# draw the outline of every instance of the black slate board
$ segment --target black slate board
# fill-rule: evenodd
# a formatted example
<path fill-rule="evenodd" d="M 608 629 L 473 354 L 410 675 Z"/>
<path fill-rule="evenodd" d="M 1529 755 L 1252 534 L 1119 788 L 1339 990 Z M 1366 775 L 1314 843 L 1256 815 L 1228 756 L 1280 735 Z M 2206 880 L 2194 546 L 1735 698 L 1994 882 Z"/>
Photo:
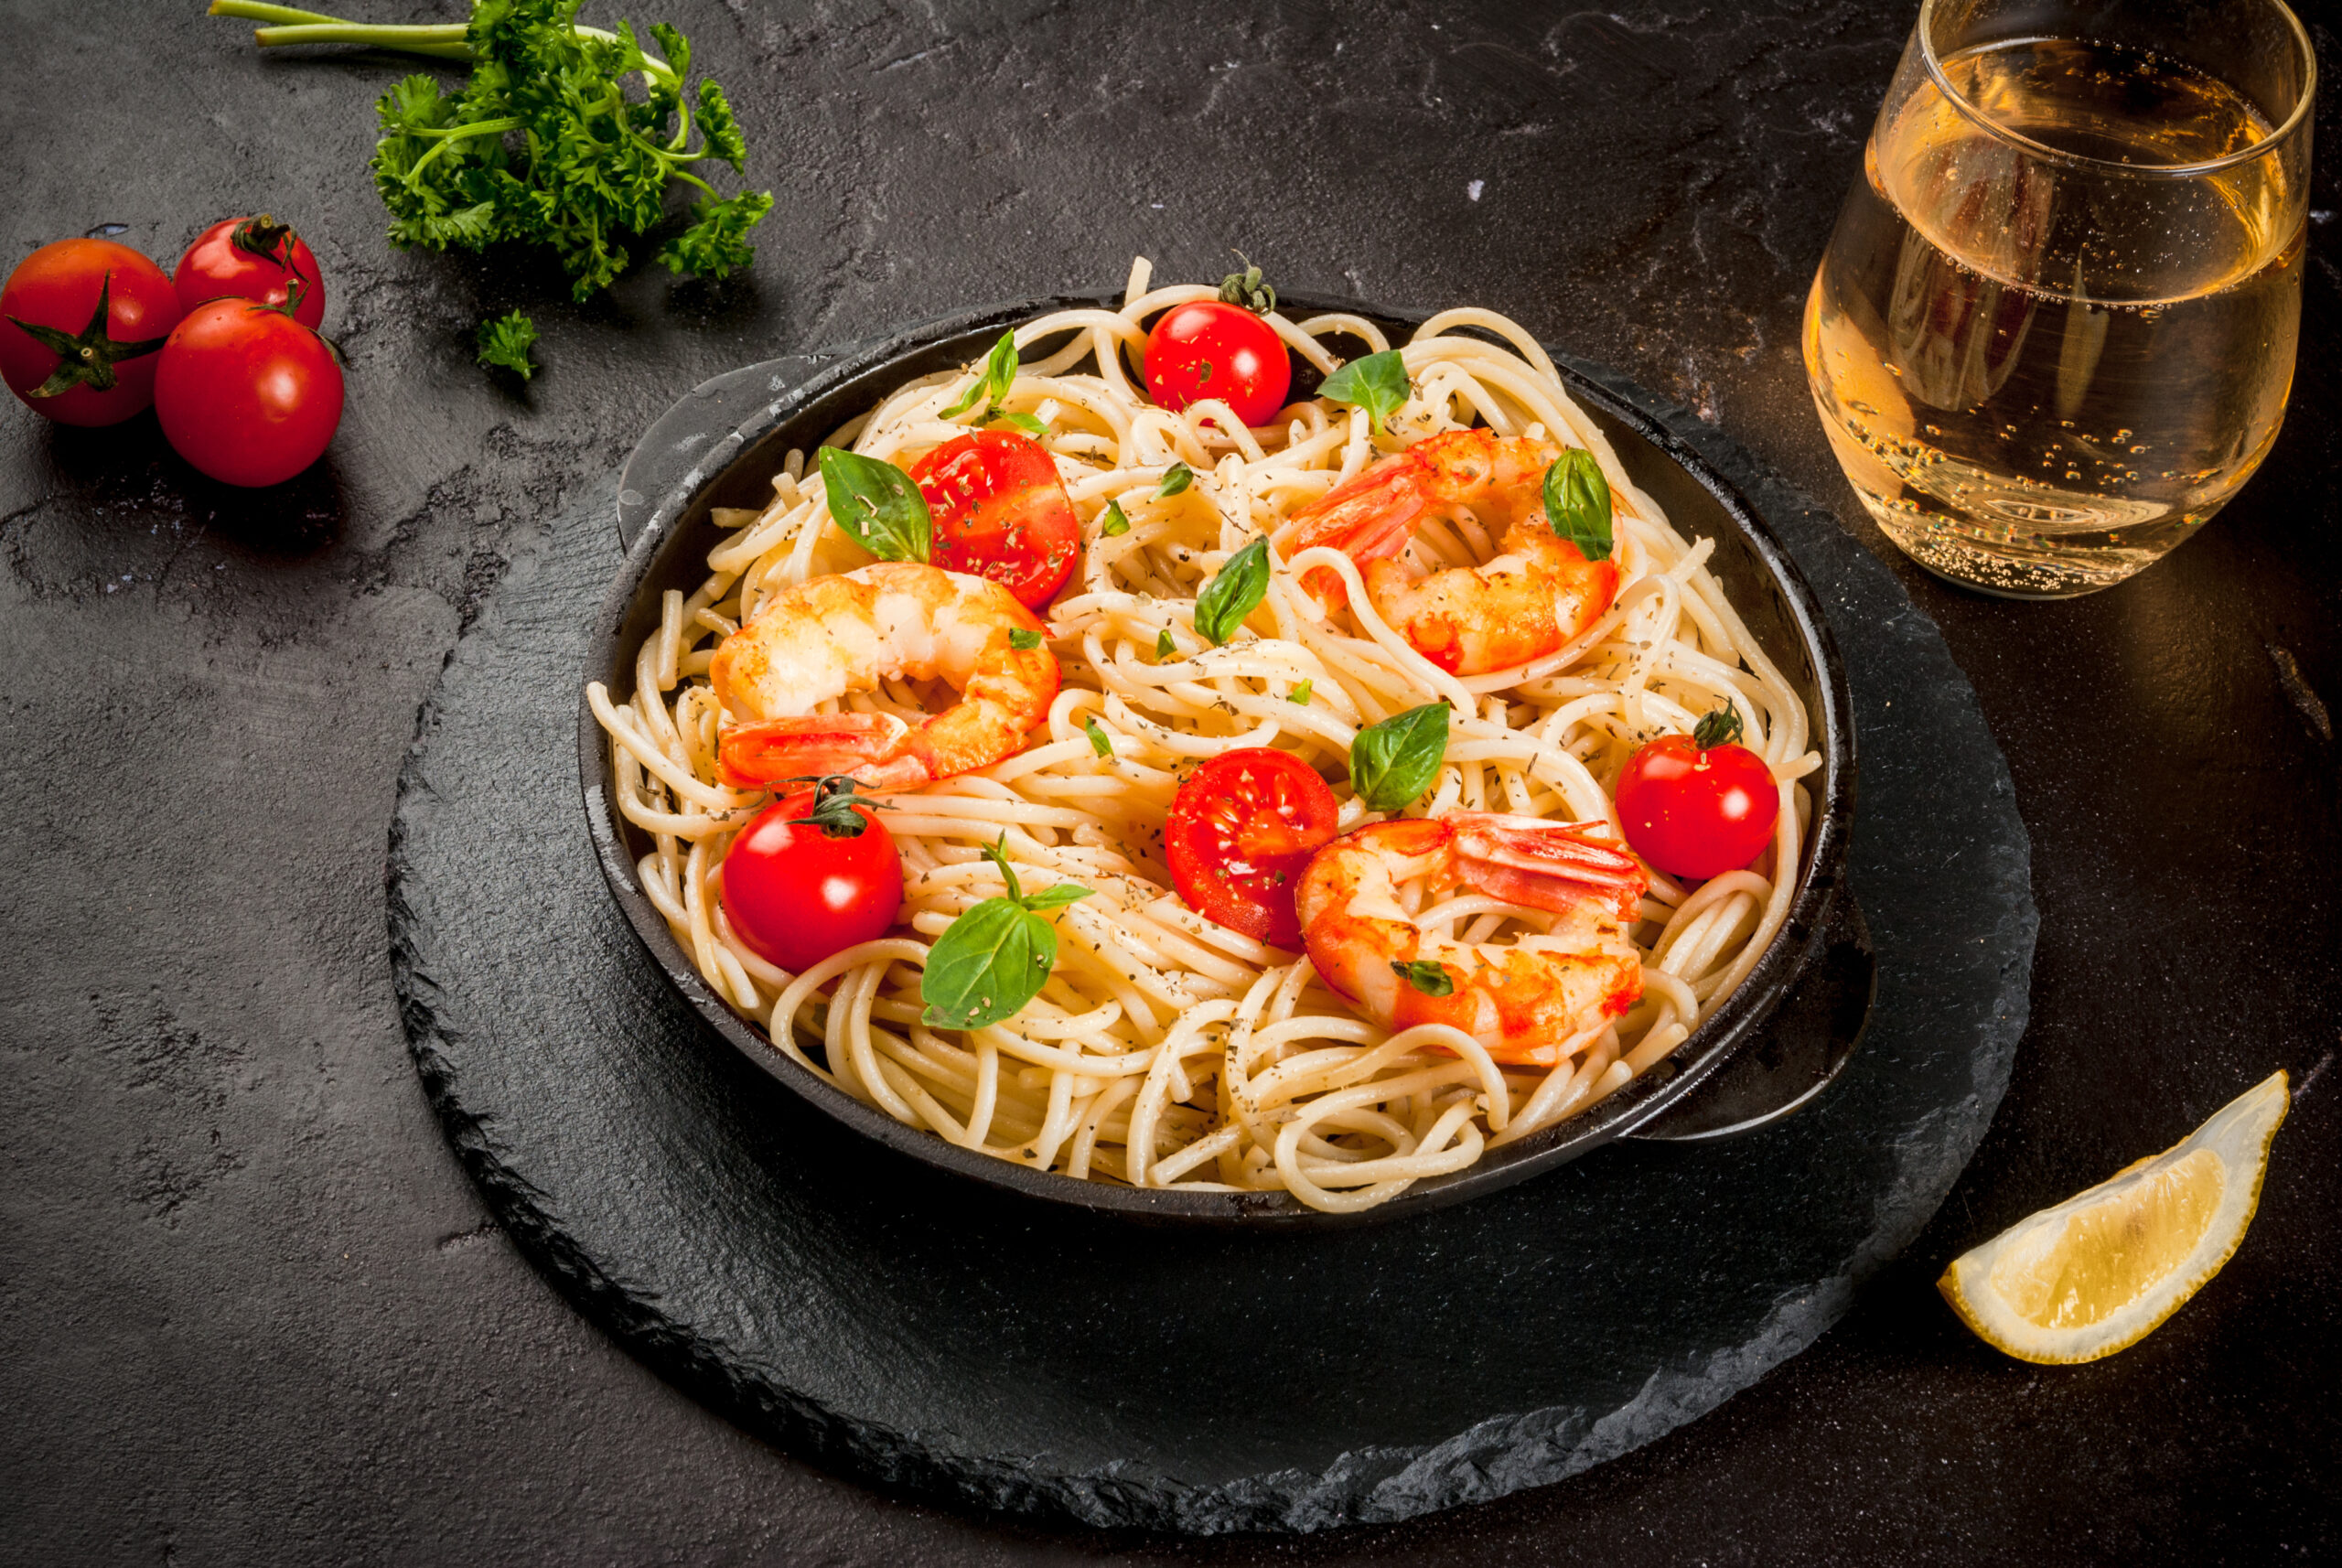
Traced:
<path fill-rule="evenodd" d="M 1821 1100 L 1781 1126 L 1723 1147 L 1618 1147 L 1469 1206 L 1362 1231 L 1290 1236 L 1160 1232 L 968 1190 L 837 1129 L 736 1057 L 676 998 L 611 905 L 593 860 L 575 788 L 571 681 L 592 608 L 619 560 L 607 484 L 570 510 L 509 576 L 449 660 L 404 770 L 392 843 L 390 919 L 401 1005 L 425 1089 L 489 1206 L 557 1289 L 653 1367 L 747 1428 L 867 1480 L 976 1506 L 1096 1523 L 1211 1533 L 1396 1520 L 1562 1478 L 1692 1421 L 1810 1343 L 1845 1310 L 1859 1282 L 1916 1236 L 1983 1135 L 2024 1027 L 2035 925 L 2027 844 L 2004 763 L 1933 626 L 1837 523 L 1712 429 L 1625 386 L 1738 482 L 1791 548 L 1827 608 L 1853 673 L 1864 779 L 1850 866 L 1880 953 L 1879 993 L 1863 1051 Z"/>

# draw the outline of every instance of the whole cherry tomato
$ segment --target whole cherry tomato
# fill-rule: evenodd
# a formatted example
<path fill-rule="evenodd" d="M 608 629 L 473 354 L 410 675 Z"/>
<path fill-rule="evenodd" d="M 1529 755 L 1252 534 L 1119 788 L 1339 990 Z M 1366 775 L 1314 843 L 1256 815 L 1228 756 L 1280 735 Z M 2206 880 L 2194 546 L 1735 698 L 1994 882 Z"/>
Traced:
<path fill-rule="evenodd" d="M 1144 355 L 1144 380 L 1155 403 L 1176 413 L 1203 399 L 1221 399 L 1248 427 L 1263 425 L 1284 407 L 1291 381 L 1285 345 L 1265 320 L 1243 306 L 1217 300 L 1201 300 L 1176 306 L 1158 318 L 1149 334 Z"/>
<path fill-rule="evenodd" d="M 953 438 L 919 457 L 908 471 L 929 507 L 933 531 L 931 564 L 942 568 L 984 577 L 1004 586 L 1029 608 L 1045 607 L 1071 575 L 1080 549 L 1080 527 L 1054 460 L 1037 442 L 1012 431 L 983 430 Z"/>
<path fill-rule="evenodd" d="M 281 309 L 239 298 L 210 301 L 193 309 L 171 334 L 160 355 L 155 385 L 156 414 L 173 448 L 201 472 L 228 484 L 250 487 L 274 485 L 304 471 L 322 455 L 337 429 L 344 402 L 343 374 L 325 339 Z"/>
<path fill-rule="evenodd" d="M 1675 876 L 1700 881 L 1748 865 L 1768 843 L 1779 811 L 1779 792 L 1768 765 L 1754 752 L 1732 740 L 1742 732 L 1737 714 L 1726 706 L 1704 717 L 1692 735 L 1665 736 L 1640 747 L 1623 770 L 1615 794 L 1619 818 L 1629 843 L 1651 866 Z"/>
<path fill-rule="evenodd" d="M 71 239 L 43 246 L 18 264 L 0 294 L 0 376 L 21 401 L 51 421 L 81 426 L 105 426 L 130 418 L 153 402 L 159 349 L 183 312 L 169 281 L 150 259 L 125 246 L 103 240 Z"/>
<path fill-rule="evenodd" d="M 1338 802 L 1319 774 L 1293 754 L 1272 748 L 1248 747 L 1222 753 L 1196 770 L 1178 787 L 1166 823 L 1165 851 L 1182 900 L 1209 919 L 1241 934 L 1287 949 L 1297 949 L 1302 936 L 1295 906 L 1295 887 L 1312 854 L 1337 836 Z"/>
<path fill-rule="evenodd" d="M 718 872 L 719 896 L 727 922 L 746 945 L 773 963 L 795 974 L 854 944 L 878 938 L 893 926 L 902 903 L 903 877 L 900 857 L 889 833 L 847 776 L 822 779 L 815 790 L 790 796 L 764 810 L 735 838 Z"/>
<path fill-rule="evenodd" d="M 310 249 L 290 226 L 264 215 L 222 220 L 203 231 L 184 253 L 173 274 L 173 285 L 185 310 L 214 298 L 236 296 L 282 307 L 290 304 L 294 319 L 314 329 L 322 322 L 326 299 L 320 273 Z"/>

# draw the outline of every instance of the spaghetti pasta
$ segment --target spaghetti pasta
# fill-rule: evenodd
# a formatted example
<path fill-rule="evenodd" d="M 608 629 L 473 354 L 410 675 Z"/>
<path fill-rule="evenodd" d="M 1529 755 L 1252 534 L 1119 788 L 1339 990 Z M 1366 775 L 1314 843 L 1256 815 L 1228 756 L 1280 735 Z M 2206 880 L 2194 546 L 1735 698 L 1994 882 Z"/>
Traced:
<path fill-rule="evenodd" d="M 834 521 L 805 453 L 791 452 L 762 512 L 725 512 L 699 588 L 668 594 L 622 701 L 596 683 L 588 703 L 612 740 L 616 807 L 648 838 L 639 880 L 710 986 L 804 1069 L 891 1116 L 972 1150 L 1074 1177 L 1165 1187 L 1277 1190 L 1327 1211 L 1363 1209 L 1588 1109 L 1668 1057 L 1745 979 L 1785 919 L 1808 830 L 1809 715 L 1707 569 L 1710 542 L 1684 539 L 1631 479 L 1531 337 L 1501 316 L 1466 308 L 1433 317 L 1399 349 L 1413 392 L 1379 435 L 1363 411 L 1305 399 L 1253 430 L 1212 400 L 1173 413 L 1146 401 L 1138 372 L 1149 318 L 1210 288 L 1150 288 L 1142 260 L 1121 308 L 1064 310 L 1015 330 L 1023 362 L 994 409 L 1037 419 L 1083 528 L 1079 574 L 1047 613 L 1063 685 L 1021 750 L 990 766 L 886 797 L 907 880 L 897 929 L 791 975 L 760 958 L 727 924 L 715 876 L 731 839 L 767 798 L 719 783 L 715 758 L 725 715 L 707 679 L 714 648 L 785 587 L 872 561 Z M 1552 1067 L 1511 1066 L 1444 1024 L 1391 1032 L 1350 1008 L 1302 958 L 1213 923 L 1181 901 L 1166 865 L 1163 826 L 1182 778 L 1203 760 L 1240 746 L 1281 747 L 1336 778 L 1360 727 L 1440 701 L 1455 710 L 1438 780 L 1404 815 L 1491 811 L 1617 825 L 1609 787 L 1637 744 L 1728 703 L 1781 791 L 1773 843 L 1751 867 L 1687 887 L 1653 870 L 1630 932 L 1644 983 L 1633 1007 L 1561 1043 Z M 1518 668 L 1460 675 L 1434 664 L 1381 620 L 1348 556 L 1320 546 L 1278 561 L 1261 605 L 1224 646 L 1195 631 L 1197 594 L 1229 558 L 1386 454 L 1468 425 L 1592 452 L 1615 497 L 1618 590 L 1606 610 L 1560 650 Z M 959 915 L 1004 886 L 979 848 L 998 841 L 1027 890 L 1076 882 L 1092 894 L 1055 912 L 1059 957 L 1036 997 L 1011 1019 L 961 1032 L 923 1025 L 919 983 L 929 948 Z M 942 414 L 967 380 L 961 371 L 905 384 L 828 442 L 903 465 L 968 427 Z M 1477 943 L 1520 929 L 1524 913 L 1487 897 L 1437 900 L 1413 886 L 1402 891 L 1417 922 Z M 1293 320 L 1266 318 L 1301 360 L 1325 371 L 1340 362 L 1329 343 L 1391 348 L 1374 323 L 1345 314 Z M 1487 560 L 1490 540 L 1465 519 L 1424 522 L 1402 558 L 1425 570 Z M 888 681 L 820 709 L 919 716 L 918 693 Z M 1331 610 L 1303 585 L 1316 566 L 1341 578 L 1348 604 Z M 1338 783 L 1343 831 L 1377 816 Z M 1195 482 L 1167 497 L 1162 480 L 1180 463 Z M 1110 501 L 1127 529 L 1101 533 Z"/>

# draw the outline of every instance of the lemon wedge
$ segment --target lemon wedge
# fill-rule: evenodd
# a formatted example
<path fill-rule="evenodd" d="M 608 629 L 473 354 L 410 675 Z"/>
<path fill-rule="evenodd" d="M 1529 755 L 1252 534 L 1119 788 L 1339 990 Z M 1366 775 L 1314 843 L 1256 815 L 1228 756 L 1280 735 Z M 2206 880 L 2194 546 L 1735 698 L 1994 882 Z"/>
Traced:
<path fill-rule="evenodd" d="M 2161 1155 L 2143 1158 L 2062 1204 L 2040 1211 L 1953 1261 L 1937 1283 L 1954 1311 L 1979 1337 L 2013 1357 L 2047 1365 L 2087 1362 L 2123 1349 L 2154 1329 L 2219 1271 L 2239 1246 L 2257 1207 L 2270 1145 L 2289 1105 L 2287 1076 L 2280 1070 L 2228 1104 L 2184 1141 Z"/>

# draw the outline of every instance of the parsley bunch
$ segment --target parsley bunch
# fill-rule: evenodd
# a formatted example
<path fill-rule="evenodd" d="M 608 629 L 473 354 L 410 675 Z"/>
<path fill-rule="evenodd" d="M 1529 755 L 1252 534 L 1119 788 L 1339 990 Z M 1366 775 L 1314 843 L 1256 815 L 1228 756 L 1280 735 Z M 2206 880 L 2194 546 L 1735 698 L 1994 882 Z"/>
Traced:
<path fill-rule="evenodd" d="M 699 188 L 688 226 L 661 244 L 657 258 L 676 273 L 722 276 L 753 259 L 747 235 L 772 207 L 770 192 L 747 191 L 725 199 L 691 166 L 710 157 L 743 171 L 746 144 L 721 86 L 704 77 L 687 95 L 691 48 L 682 33 L 662 22 L 650 31 L 662 56 L 647 52 L 625 21 L 613 32 L 575 25 L 580 0 L 478 0 L 466 26 L 370 26 L 252 0 L 213 0 L 212 13 L 285 24 L 258 31 L 261 44 L 351 43 L 473 61 L 469 81 L 451 94 L 429 75 L 409 76 L 377 103 L 381 135 L 370 168 L 392 218 L 390 238 L 396 246 L 478 250 L 496 242 L 545 242 L 556 251 L 580 301 L 609 285 L 631 262 L 628 241 L 661 225 L 672 181 Z M 631 97 L 623 84 L 639 77 L 644 94 Z"/>

